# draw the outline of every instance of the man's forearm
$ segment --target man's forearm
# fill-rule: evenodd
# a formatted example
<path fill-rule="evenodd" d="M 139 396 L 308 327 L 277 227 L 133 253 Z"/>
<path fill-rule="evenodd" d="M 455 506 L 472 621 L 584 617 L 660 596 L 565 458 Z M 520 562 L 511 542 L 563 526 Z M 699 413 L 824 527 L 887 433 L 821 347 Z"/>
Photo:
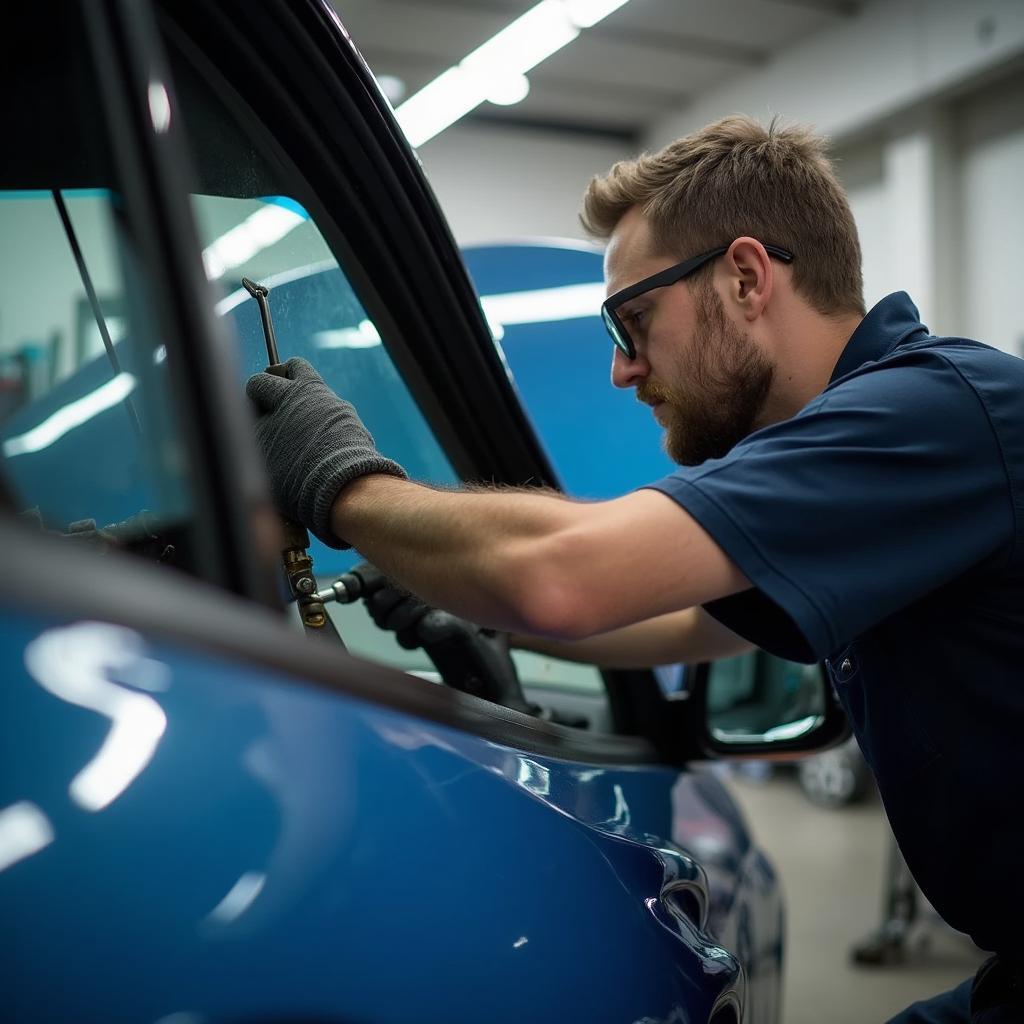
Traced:
<path fill-rule="evenodd" d="M 702 662 L 737 655 L 753 649 L 754 645 L 725 627 L 700 608 L 691 608 L 634 624 L 577 641 L 560 641 L 518 634 L 511 636 L 512 646 L 569 661 L 595 665 L 602 668 L 645 668 L 666 664 Z"/>
<path fill-rule="evenodd" d="M 375 474 L 355 481 L 338 496 L 331 513 L 332 528 L 377 567 L 431 605 L 441 607 L 486 626 L 509 630 L 528 630 L 536 626 L 529 617 L 529 581 L 521 577 L 529 572 L 530 546 L 555 533 L 566 521 L 570 503 L 556 492 L 499 490 L 451 492 Z"/>
<path fill-rule="evenodd" d="M 552 492 L 500 489 L 459 492 L 439 490 L 374 473 L 360 478 L 344 488 L 335 499 L 330 518 L 332 532 L 350 543 L 386 574 L 427 602 L 484 625 L 513 632 L 575 640 L 694 606 L 745 588 L 750 584 L 701 526 L 669 497 L 646 489 L 610 501 L 583 503 Z"/>

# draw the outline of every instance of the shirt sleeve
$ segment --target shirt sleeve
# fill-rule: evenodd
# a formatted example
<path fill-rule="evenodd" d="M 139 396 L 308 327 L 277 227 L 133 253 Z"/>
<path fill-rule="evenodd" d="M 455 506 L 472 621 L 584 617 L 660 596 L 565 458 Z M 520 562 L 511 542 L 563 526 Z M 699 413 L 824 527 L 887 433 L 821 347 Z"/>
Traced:
<path fill-rule="evenodd" d="M 708 604 L 707 611 L 737 633 L 779 656 L 807 661 L 823 658 L 877 623 L 989 557 L 1013 551 L 1014 515 L 1008 479 L 998 441 L 980 398 L 949 361 L 934 353 L 913 353 L 835 384 L 791 419 L 755 432 L 721 459 L 677 471 L 651 486 L 675 500 L 700 523 L 754 585 L 754 590 Z"/>

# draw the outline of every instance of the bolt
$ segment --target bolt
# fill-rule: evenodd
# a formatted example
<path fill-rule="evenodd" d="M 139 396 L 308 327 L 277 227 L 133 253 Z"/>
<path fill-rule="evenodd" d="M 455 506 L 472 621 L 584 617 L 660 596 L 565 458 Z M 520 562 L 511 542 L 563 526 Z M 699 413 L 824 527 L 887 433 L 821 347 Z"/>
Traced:
<path fill-rule="evenodd" d="M 312 577 L 306 576 L 302 576 L 295 581 L 295 589 L 301 593 L 306 594 L 312 593 L 315 589 L 315 582 Z"/>

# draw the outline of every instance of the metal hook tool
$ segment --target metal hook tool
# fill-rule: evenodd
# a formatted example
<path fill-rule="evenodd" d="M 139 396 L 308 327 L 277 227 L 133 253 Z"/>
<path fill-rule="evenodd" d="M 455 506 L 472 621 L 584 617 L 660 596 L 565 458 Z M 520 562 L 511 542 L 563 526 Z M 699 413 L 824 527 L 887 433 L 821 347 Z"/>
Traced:
<path fill-rule="evenodd" d="M 331 634 L 344 649 L 343 642 L 324 605 L 323 599 L 317 591 L 312 559 L 308 552 L 310 541 L 308 532 L 302 524 L 282 517 L 283 535 L 282 559 L 289 586 L 296 600 L 304 629 L 311 634 Z M 241 283 L 259 305 L 269 362 L 266 372 L 283 378 L 287 375 L 284 364 L 280 362 L 276 337 L 267 299 L 269 289 L 243 276 Z"/>

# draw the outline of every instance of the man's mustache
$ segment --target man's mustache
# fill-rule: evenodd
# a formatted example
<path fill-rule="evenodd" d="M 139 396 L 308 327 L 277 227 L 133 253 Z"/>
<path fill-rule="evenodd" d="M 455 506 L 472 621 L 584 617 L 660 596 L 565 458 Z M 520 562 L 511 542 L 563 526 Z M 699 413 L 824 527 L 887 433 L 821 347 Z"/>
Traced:
<path fill-rule="evenodd" d="M 652 406 L 660 402 L 668 402 L 672 401 L 672 396 L 670 390 L 655 382 L 649 382 L 645 381 L 638 385 L 635 393 L 637 400 L 645 404 Z"/>

